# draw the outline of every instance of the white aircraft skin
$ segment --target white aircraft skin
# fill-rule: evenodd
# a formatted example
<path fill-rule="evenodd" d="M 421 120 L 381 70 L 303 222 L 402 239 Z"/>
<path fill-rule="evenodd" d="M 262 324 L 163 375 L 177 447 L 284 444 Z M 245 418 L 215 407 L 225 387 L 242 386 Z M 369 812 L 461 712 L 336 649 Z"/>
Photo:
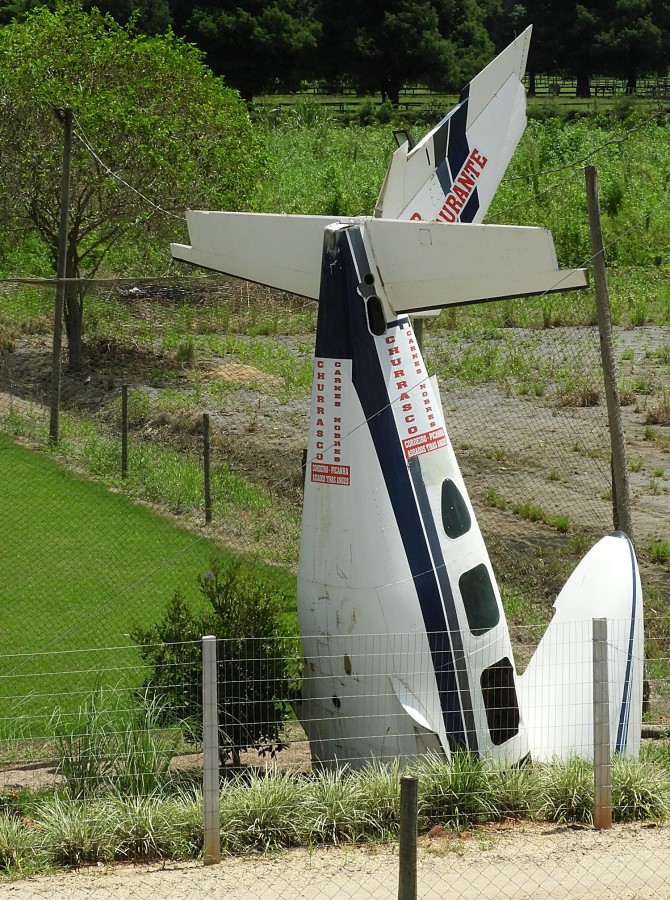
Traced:
<path fill-rule="evenodd" d="M 309 737 L 313 756 L 319 764 L 359 764 L 370 758 L 413 758 L 430 750 L 447 756 L 456 748 L 514 762 L 528 753 L 514 685 L 514 662 L 505 617 L 486 549 L 445 426 L 437 387 L 428 375 L 407 315 L 396 317 L 387 304 L 363 225 L 333 225 L 326 229 L 316 343 L 308 465 L 306 474 L 298 585 L 298 610 L 306 664 L 300 717 Z"/>
<path fill-rule="evenodd" d="M 592 617 L 606 617 L 611 637 L 610 680 L 612 750 L 637 755 L 640 741 L 643 655 L 642 598 L 638 568 L 631 541 L 618 533 L 602 539 L 580 563 L 555 603 L 555 615 L 523 676 L 517 675 L 505 617 L 491 564 L 448 436 L 436 382 L 428 375 L 408 317 L 452 305 L 583 287 L 588 283 L 584 270 L 559 272 L 550 233 L 543 229 L 480 224 L 526 124 L 523 78 L 530 28 L 469 83 L 457 107 L 413 149 L 406 143 L 394 153 L 373 218 L 345 218 L 189 211 L 190 246 L 172 245 L 173 258 L 317 299 L 319 307 L 297 598 L 306 669 L 299 715 L 308 734 L 315 764 L 357 766 L 372 758 L 409 760 L 430 751 L 449 757 L 457 748 L 512 764 L 524 758 L 547 759 L 592 754 L 593 719 L 590 686 Z"/>

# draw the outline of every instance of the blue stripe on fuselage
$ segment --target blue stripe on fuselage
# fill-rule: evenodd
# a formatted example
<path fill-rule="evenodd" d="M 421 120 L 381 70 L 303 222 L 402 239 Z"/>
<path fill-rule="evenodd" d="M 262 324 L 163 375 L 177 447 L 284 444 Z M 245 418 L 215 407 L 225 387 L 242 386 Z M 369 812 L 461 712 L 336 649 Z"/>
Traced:
<path fill-rule="evenodd" d="M 353 384 L 365 415 L 413 578 L 429 643 L 445 726 L 452 745 L 477 750 L 477 744 L 473 723 L 464 717 L 461 693 L 466 692 L 465 708 L 471 709 L 467 680 L 457 677 L 453 648 L 440 585 L 398 433 L 374 339 L 368 329 L 364 297 L 374 291 L 361 282 L 369 267 L 359 227 L 351 228 L 327 235 L 324 252 L 316 345 L 316 356 L 351 358 Z M 356 274 L 356 261 L 361 277 Z"/>
<path fill-rule="evenodd" d="M 633 651 L 636 619 L 637 597 L 636 562 L 632 543 L 624 532 L 615 532 L 614 535 L 621 537 L 627 541 L 630 555 L 632 575 L 632 587 L 631 620 L 628 644 L 626 667 L 615 750 L 624 753 L 627 742 L 632 688 L 632 677 Z"/>

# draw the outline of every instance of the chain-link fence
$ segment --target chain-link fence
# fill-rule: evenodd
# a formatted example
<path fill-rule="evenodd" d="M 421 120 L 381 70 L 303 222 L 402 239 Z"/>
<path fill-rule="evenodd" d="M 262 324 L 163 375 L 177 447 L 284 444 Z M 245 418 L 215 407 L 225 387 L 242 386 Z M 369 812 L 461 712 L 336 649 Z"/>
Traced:
<path fill-rule="evenodd" d="M 127 647 L 108 648 L 94 688 L 84 689 L 91 662 L 84 651 L 2 656 L 0 767 L 0 868 L 12 881 L 0 881 L 0 892 L 20 897 L 120 897 L 133 896 L 262 898 L 277 897 L 427 898 L 510 897 L 658 897 L 670 892 L 667 815 L 670 811 L 670 750 L 657 721 L 644 723 L 639 758 L 614 755 L 608 767 L 613 828 L 594 831 L 598 772 L 593 765 L 595 733 L 579 743 L 566 727 L 565 742 L 553 745 L 558 757 L 545 762 L 498 763 L 463 752 L 427 754 L 408 759 L 351 758 L 349 766 L 321 765 L 312 756 L 306 733 L 338 721 L 339 737 L 367 733 L 372 747 L 384 722 L 393 721 L 399 681 L 429 681 L 413 635 L 368 635 L 352 639 L 352 668 L 342 671 L 341 706 L 333 705 L 329 690 L 318 700 L 333 712 L 317 721 L 302 708 L 299 640 L 216 640 L 217 789 L 213 798 L 203 794 L 203 756 L 207 759 L 204 706 L 210 702 L 202 650 L 208 640 L 139 647 L 140 662 L 127 663 Z M 563 712 L 569 720 L 587 718 L 596 692 L 596 680 L 584 680 Z M 209 803 L 216 803 L 215 824 L 222 862 L 203 867 Z M 564 653 L 577 658 L 593 638 L 588 627 L 567 627 Z M 519 637 L 519 655 L 529 657 L 543 630 L 529 627 Z M 364 722 L 347 718 L 350 698 L 365 696 L 369 710 Z M 401 803 L 403 775 L 418 779 L 415 807 Z M 668 697 L 668 678 L 652 678 L 652 701 Z M 419 836 L 416 857 L 412 856 L 412 831 Z M 404 728 L 413 734 L 415 724 L 408 715 Z M 554 661 L 543 674 L 550 682 Z"/>
<path fill-rule="evenodd" d="M 289 661 L 279 696 L 241 697 L 229 712 L 228 733 L 249 705 L 263 711 L 274 727 L 231 746 L 224 763 L 240 762 L 252 794 L 235 795 L 245 815 L 233 825 L 222 817 L 225 864 L 203 870 L 196 860 L 203 846 L 200 743 L 199 631 L 191 643 L 152 643 L 148 633 L 178 600 L 196 614 L 207 609 L 206 574 L 241 551 L 286 602 L 281 612 L 288 632 L 296 630 L 292 593 L 297 562 L 316 304 L 224 279 L 179 279 L 172 282 L 113 283 L 90 294 L 86 309 L 87 366 L 79 373 L 63 368 L 59 445 L 48 443 L 53 286 L 5 286 L 0 315 L 0 456 L 3 478 L 0 554 L 2 721 L 2 866 L 11 874 L 31 872 L 31 859 L 85 867 L 69 874 L 16 885 L 16 896 L 162 893 L 166 896 L 397 896 L 397 850 L 378 840 L 398 832 L 399 774 L 379 771 L 374 804 L 384 811 L 380 823 L 361 797 L 358 776 L 320 783 L 320 805 L 300 790 L 312 779 L 310 746 L 296 713 L 301 653 L 293 637 L 271 659 Z M 546 299 L 528 307 L 514 301 L 475 310 L 450 310 L 423 330 L 428 369 L 440 378 L 445 420 L 500 583 L 519 671 L 523 669 L 551 614 L 551 604 L 578 560 L 595 539 L 612 528 L 610 456 L 596 327 L 564 325 Z M 664 828 L 621 822 L 605 834 L 517 815 L 512 767 L 502 812 L 467 818 L 467 831 L 426 800 L 431 773 L 420 775 L 419 896 L 646 896 L 665 889 Z M 667 658 L 668 501 L 665 468 L 670 441 L 668 329 L 650 325 L 617 333 L 620 392 L 628 449 L 636 548 L 642 559 L 646 616 L 647 734 L 662 735 L 667 723 Z M 279 838 L 278 810 L 298 821 L 291 797 L 309 814 L 299 837 Z M 68 751 L 83 786 L 66 816 L 64 804 Z M 203 415 L 209 416 L 210 523 L 206 514 Z M 590 770 L 564 772 L 568 787 L 576 781 L 588 814 Z M 41 843 L 67 820 L 68 832 L 45 858 Z M 653 794 L 664 795 L 664 764 L 653 758 Z M 271 783 L 275 793 L 259 813 L 249 798 Z M 36 818 L 35 794 L 46 789 L 51 818 Z M 280 677 L 269 664 L 250 675 L 270 686 Z M 164 807 L 154 809 L 152 788 L 169 784 Z M 291 846 L 289 857 L 244 855 Z M 153 836 L 147 822 L 164 821 L 168 836 Z M 137 859 L 151 861 L 135 871 L 112 864 Z M 474 784 L 490 776 L 465 766 Z M 231 795 L 242 788 L 235 778 L 224 786 Z M 127 831 L 107 829 L 116 816 Z M 120 810 L 118 796 L 135 799 Z M 254 739 L 268 750 L 259 758 Z M 281 775 L 263 778 L 267 766 Z"/>

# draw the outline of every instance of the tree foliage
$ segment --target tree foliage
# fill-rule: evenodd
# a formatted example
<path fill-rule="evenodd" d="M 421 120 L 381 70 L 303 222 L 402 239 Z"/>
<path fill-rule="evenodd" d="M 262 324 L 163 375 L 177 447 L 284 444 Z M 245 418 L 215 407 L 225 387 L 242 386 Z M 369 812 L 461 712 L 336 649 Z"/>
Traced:
<path fill-rule="evenodd" d="M 170 32 L 152 38 L 117 24 L 112 18 L 95 11 L 88 13 L 69 1 L 51 11 L 45 6 L 0 29 L 0 158 L 3 186 L 0 208 L 5 219 L 14 229 L 35 230 L 48 245 L 54 264 L 57 257 L 63 134 L 53 109 L 73 109 L 75 130 L 66 277 L 74 279 L 94 275 L 111 247 L 132 230 L 135 241 L 147 233 L 183 238 L 182 213 L 188 205 L 235 209 L 247 207 L 261 170 L 261 151 L 240 98 L 203 64 L 201 53 Z M 85 286 L 81 284 L 67 288 L 65 302 L 70 367 L 81 366 Z"/>
<path fill-rule="evenodd" d="M 226 564 L 213 559 L 210 571 L 198 579 L 201 594 L 206 601 L 206 608 L 199 613 L 190 609 L 178 593 L 173 597 L 162 620 L 149 629 L 135 629 L 131 634 L 149 671 L 144 690 L 166 714 L 166 723 L 185 723 L 192 735 L 200 739 L 202 724 L 202 673 L 201 636 L 214 634 L 218 639 L 218 709 L 221 758 L 239 765 L 240 752 L 250 749 L 273 755 L 284 747 L 281 734 L 282 727 L 291 710 L 290 703 L 297 695 L 297 665 L 295 642 L 282 638 L 280 625 L 283 609 L 294 601 L 283 583 L 272 577 L 267 567 L 254 567 L 237 559 Z"/>
<path fill-rule="evenodd" d="M 454 90 L 460 88 L 492 55 L 493 47 L 484 27 L 483 14 L 474 0 L 392 0 L 388 2 L 371 0 L 338 7 L 324 2 L 318 12 L 323 25 L 323 36 L 319 56 L 321 73 L 334 82 L 347 74 L 361 93 L 381 91 L 382 99 L 388 98 L 397 105 L 401 87 L 409 81 L 424 81 L 434 88 Z"/>
<path fill-rule="evenodd" d="M 305 61 L 315 49 L 320 30 L 312 0 L 276 0 L 267 3 L 260 0 L 241 0 L 237 4 L 199 3 L 185 10 L 176 9 L 178 20 L 175 24 L 186 37 L 196 43 L 206 52 L 209 65 L 218 73 L 224 76 L 229 84 L 238 89 L 245 99 L 251 100 L 254 93 L 279 87 L 290 90 L 298 88 Z"/>

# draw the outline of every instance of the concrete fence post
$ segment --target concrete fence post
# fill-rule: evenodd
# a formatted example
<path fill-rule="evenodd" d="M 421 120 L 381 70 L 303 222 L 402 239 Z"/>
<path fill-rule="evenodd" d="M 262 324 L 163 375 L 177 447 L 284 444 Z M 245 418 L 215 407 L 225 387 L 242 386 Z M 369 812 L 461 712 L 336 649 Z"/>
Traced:
<path fill-rule="evenodd" d="M 609 708 L 608 639 L 607 620 L 603 618 L 592 619 L 593 629 L 593 709 L 594 733 L 594 827 L 599 830 L 611 828 L 612 823 L 612 795 Z"/>
<path fill-rule="evenodd" d="M 204 818 L 204 852 L 203 857 L 204 865 L 212 865 L 221 861 L 220 838 L 220 805 L 218 703 L 217 674 L 217 638 L 210 635 L 202 637 L 203 737 L 203 796 Z"/>

